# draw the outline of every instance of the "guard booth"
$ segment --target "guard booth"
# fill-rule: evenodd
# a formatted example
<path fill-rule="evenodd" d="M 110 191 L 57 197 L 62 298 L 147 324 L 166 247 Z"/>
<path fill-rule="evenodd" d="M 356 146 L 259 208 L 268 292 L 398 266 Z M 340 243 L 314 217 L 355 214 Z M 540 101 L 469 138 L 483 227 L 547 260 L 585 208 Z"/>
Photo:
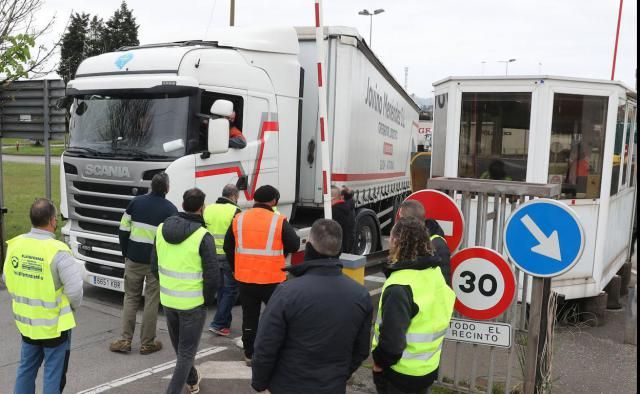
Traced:
<path fill-rule="evenodd" d="M 547 76 L 523 76 L 519 77 L 451 77 L 435 83 L 434 128 L 431 168 L 431 177 L 490 179 L 544 184 L 551 183 L 561 184 L 561 200 L 573 208 L 583 224 L 585 232 L 585 250 L 579 262 L 569 271 L 553 280 L 553 289 L 569 300 L 597 296 L 617 273 L 630 276 L 630 250 L 632 230 L 635 223 L 637 164 L 637 130 L 636 126 L 637 94 L 620 82 Z M 498 235 L 488 232 L 483 242 L 489 247 Z M 472 213 L 469 228 L 477 228 Z M 472 212 L 478 208 L 477 199 L 470 206 Z M 470 234 L 470 244 L 476 244 L 474 234 Z"/>

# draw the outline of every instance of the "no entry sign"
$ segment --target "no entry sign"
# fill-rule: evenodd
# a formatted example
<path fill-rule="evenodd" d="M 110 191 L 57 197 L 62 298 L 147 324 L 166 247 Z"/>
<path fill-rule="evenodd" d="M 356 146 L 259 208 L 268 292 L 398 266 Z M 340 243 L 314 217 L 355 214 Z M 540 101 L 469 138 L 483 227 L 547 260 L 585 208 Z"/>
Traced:
<path fill-rule="evenodd" d="M 464 219 L 461 211 L 453 199 L 443 192 L 428 189 L 415 192 L 405 199 L 408 200 L 415 200 L 421 203 L 425 209 L 425 218 L 435 220 L 439 223 L 443 230 L 445 235 L 444 237 L 451 252 L 457 249 L 462 240 L 464 228 Z"/>
<path fill-rule="evenodd" d="M 490 249 L 482 247 L 472 247 L 456 253 L 451 259 L 452 287 L 456 295 L 455 309 L 464 316 L 474 319 L 483 320 L 489 320 L 500 316 L 510 305 L 515 293 L 515 279 L 510 267 L 501 255 Z"/>

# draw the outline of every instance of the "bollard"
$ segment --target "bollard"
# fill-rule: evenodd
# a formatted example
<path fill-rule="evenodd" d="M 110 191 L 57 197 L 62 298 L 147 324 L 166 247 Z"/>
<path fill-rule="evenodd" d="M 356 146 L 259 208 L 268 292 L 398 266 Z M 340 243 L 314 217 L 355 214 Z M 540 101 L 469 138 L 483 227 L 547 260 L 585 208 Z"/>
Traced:
<path fill-rule="evenodd" d="M 627 344 L 637 345 L 637 285 L 634 285 L 634 287 L 629 287 L 628 292 L 628 303 L 625 318 L 625 326 L 624 343 Z"/>
<path fill-rule="evenodd" d="M 598 296 L 582 299 L 582 307 L 581 319 L 586 325 L 594 327 L 605 325 L 605 320 L 607 301 L 607 292 L 601 292 Z"/>
<path fill-rule="evenodd" d="M 620 302 L 621 287 L 622 279 L 620 275 L 615 275 L 611 280 L 604 290 L 607 294 L 607 309 L 614 310 L 619 310 L 623 308 Z"/>
<path fill-rule="evenodd" d="M 366 258 L 365 256 L 343 253 L 340 257 L 341 263 L 344 265 L 342 270 L 343 274 L 351 278 L 355 281 L 364 286 L 364 274 L 366 262 Z"/>
<path fill-rule="evenodd" d="M 628 294 L 628 290 L 630 287 L 631 278 L 632 274 L 632 265 L 631 261 L 627 261 L 620 269 L 617 274 L 621 276 L 620 295 L 624 296 Z"/>

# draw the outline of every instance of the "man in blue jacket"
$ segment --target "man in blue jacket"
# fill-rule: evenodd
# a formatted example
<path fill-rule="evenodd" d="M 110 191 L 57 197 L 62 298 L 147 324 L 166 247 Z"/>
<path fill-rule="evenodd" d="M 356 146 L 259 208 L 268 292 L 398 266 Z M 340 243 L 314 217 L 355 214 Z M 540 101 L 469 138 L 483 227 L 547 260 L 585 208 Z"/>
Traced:
<path fill-rule="evenodd" d="M 143 318 L 141 330 L 141 342 L 140 353 L 144 355 L 153 353 L 162 349 L 162 343 L 156 340 L 156 328 L 159 303 L 159 286 L 158 281 L 152 274 L 150 268 L 151 254 L 157 228 L 162 223 L 169 217 L 178 213 L 177 208 L 169 201 L 165 197 L 169 189 L 169 177 L 165 172 L 154 175 L 151 182 L 151 193 L 135 197 L 129 204 L 121 220 L 119 235 L 122 254 L 125 258 L 125 295 L 123 303 L 121 338 L 111 343 L 110 350 L 114 352 L 130 352 L 136 321 L 136 313 L 142 301 L 143 287 L 146 281 Z"/>

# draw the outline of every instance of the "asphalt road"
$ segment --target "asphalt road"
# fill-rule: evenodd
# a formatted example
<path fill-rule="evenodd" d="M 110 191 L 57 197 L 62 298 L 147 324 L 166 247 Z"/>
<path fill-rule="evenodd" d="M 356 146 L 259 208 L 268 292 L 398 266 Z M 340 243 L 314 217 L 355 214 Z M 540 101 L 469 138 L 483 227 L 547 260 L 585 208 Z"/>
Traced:
<path fill-rule="evenodd" d="M 45 161 L 43 156 L 30 156 L 14 155 L 2 154 L 2 161 L 5 162 L 23 163 L 32 164 L 40 164 L 44 165 Z M 51 156 L 51 163 L 55 165 L 60 165 L 60 156 Z"/>
<path fill-rule="evenodd" d="M 139 344 L 138 337 L 134 338 L 133 351 L 126 355 L 108 352 L 109 343 L 119 334 L 122 294 L 85 285 L 85 303 L 77 314 L 78 327 L 73 332 L 71 361 L 69 368 L 67 393 L 95 393 L 108 390 L 115 393 L 163 393 L 174 366 L 175 356 L 171 348 L 164 317 L 160 316 L 158 326 L 158 337 L 166 347 L 160 352 L 145 356 L 138 354 Z M 562 393 L 584 392 L 605 393 L 636 393 L 637 373 L 637 347 L 623 344 L 625 311 L 618 312 L 608 312 L 606 326 L 594 328 L 579 326 L 559 327 L 556 331 L 554 348 L 555 352 L 553 368 L 554 383 L 553 392 Z M 232 335 L 228 339 L 203 332 L 196 363 L 202 372 L 202 393 L 252 393 L 249 384 L 251 370 L 242 363 L 242 352 L 235 343 L 240 334 L 241 310 L 237 305 L 233 311 Z M 11 317 L 9 298 L 5 288 L 0 285 L 0 341 L 2 348 L 0 355 L 0 392 L 9 392 L 15 380 L 15 373 L 19 357 L 20 340 Z M 366 364 L 353 376 L 348 393 L 375 393 Z M 372 295 L 372 302 L 377 305 L 384 277 L 373 269 L 367 275 L 366 285 Z M 452 354 L 446 341 L 442 359 Z M 207 323 L 212 320 L 213 308 L 208 313 Z M 486 352 L 482 351 L 480 356 L 481 366 Z M 634 270 L 638 266 L 634 258 Z"/>

